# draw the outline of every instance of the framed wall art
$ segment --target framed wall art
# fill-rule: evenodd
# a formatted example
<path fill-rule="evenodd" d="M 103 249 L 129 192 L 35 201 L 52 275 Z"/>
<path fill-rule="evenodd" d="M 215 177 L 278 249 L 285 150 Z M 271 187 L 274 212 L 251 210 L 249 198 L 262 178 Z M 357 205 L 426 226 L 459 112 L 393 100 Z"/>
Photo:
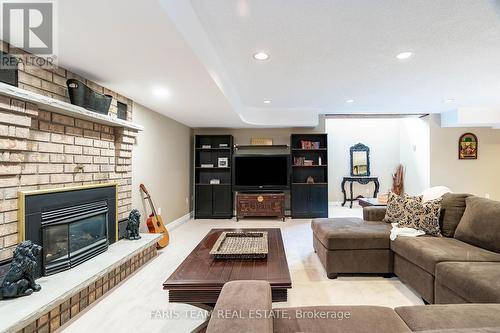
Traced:
<path fill-rule="evenodd" d="M 458 156 L 459 154 L 459 159 L 477 159 L 478 153 L 478 140 L 476 136 L 472 133 L 466 133 L 462 135 L 461 135 L 459 139 L 459 148 L 458 146 L 459 151 Z"/>

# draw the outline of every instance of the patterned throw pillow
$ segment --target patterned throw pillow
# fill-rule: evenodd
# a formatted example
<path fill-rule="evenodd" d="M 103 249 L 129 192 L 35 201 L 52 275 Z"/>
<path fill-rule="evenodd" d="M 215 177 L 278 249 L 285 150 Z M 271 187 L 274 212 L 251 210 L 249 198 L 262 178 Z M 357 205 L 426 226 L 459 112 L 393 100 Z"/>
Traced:
<path fill-rule="evenodd" d="M 401 227 L 408 227 L 423 231 L 428 235 L 440 237 L 442 236 L 440 228 L 439 220 L 441 208 L 441 198 L 422 203 L 422 202 L 417 200 L 407 199 L 404 209 L 404 221 L 397 226 Z"/>
<path fill-rule="evenodd" d="M 423 196 L 419 197 L 411 197 L 407 196 L 404 204 L 402 216 L 399 221 L 398 227 L 402 228 L 403 227 L 413 228 L 417 229 L 417 220 L 414 215 L 421 211 Z"/>
<path fill-rule="evenodd" d="M 386 212 L 385 216 L 383 221 L 389 223 L 401 223 L 404 219 L 404 209 L 407 199 L 412 198 L 416 200 L 422 201 L 422 196 L 411 197 L 406 194 L 401 195 L 401 196 L 394 193 L 390 192 L 388 196 Z"/>

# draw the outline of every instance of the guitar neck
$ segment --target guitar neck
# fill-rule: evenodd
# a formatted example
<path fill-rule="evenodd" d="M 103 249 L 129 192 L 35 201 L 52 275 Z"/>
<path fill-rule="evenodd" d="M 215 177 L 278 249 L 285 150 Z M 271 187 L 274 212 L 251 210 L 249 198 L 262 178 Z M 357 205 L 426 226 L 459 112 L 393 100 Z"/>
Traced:
<path fill-rule="evenodd" d="M 157 215 L 154 205 L 150 196 L 148 195 L 147 199 L 148 199 L 149 204 L 152 211 L 152 215 L 156 217 Z"/>

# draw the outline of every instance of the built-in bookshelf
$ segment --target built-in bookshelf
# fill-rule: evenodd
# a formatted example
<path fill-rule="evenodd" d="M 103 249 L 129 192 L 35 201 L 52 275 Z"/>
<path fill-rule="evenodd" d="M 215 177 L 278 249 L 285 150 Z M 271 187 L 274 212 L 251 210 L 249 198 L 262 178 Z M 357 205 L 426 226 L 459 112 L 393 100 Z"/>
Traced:
<path fill-rule="evenodd" d="M 194 157 L 195 165 L 194 170 L 195 192 L 195 204 L 194 211 L 196 219 L 207 218 L 231 218 L 233 210 L 231 181 L 232 169 L 233 137 L 230 135 L 195 135 Z"/>
<path fill-rule="evenodd" d="M 291 155 L 291 205 L 292 217 L 301 218 L 328 217 L 328 171 L 327 134 L 292 134 L 290 147 Z"/>

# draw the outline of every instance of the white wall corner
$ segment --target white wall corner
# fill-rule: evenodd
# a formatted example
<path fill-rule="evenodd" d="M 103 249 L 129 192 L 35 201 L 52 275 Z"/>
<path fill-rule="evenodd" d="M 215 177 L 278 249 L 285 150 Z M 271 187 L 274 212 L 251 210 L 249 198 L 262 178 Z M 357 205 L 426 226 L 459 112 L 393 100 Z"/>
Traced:
<path fill-rule="evenodd" d="M 193 218 L 194 214 L 194 212 L 192 211 L 171 222 L 167 224 L 166 225 L 167 230 L 170 232 L 175 229 L 182 225 Z"/>

